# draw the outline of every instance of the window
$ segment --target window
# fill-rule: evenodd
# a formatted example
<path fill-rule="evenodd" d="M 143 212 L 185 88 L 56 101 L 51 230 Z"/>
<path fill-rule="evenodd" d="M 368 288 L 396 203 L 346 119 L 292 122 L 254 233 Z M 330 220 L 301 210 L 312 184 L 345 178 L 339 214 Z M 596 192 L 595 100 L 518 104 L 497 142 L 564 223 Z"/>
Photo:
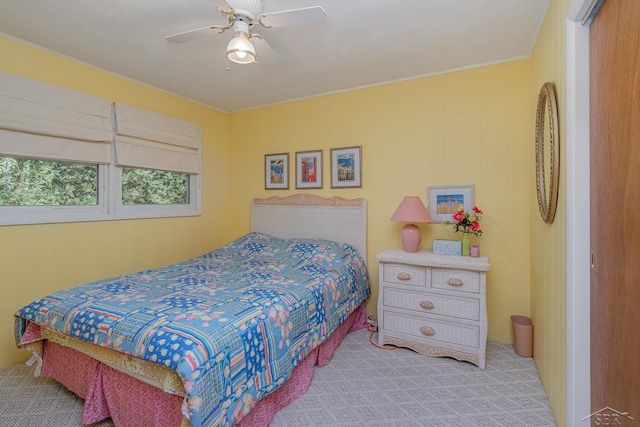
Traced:
<path fill-rule="evenodd" d="M 122 168 L 122 175 L 121 184 L 122 196 L 121 201 L 123 205 L 184 205 L 189 203 L 189 174 L 146 169 L 130 168 Z"/>
<path fill-rule="evenodd" d="M 0 206 L 96 206 L 98 202 L 98 165 L 88 165 L 76 163 L 56 162 L 28 159 L 21 159 L 9 157 L 0 157 Z"/>
<path fill-rule="evenodd" d="M 0 225 L 18 224 L 91 221 L 117 219 L 145 218 L 200 215 L 199 199 L 200 193 L 199 176 L 191 174 L 107 165 L 47 161 L 0 156 Z M 110 176 L 115 176 L 115 186 L 110 185 Z"/>
<path fill-rule="evenodd" d="M 0 225 L 196 215 L 200 215 L 200 133 L 196 124 L 123 104 L 112 106 L 111 101 L 0 71 L 0 154 Z"/>
<path fill-rule="evenodd" d="M 116 102 L 114 109 L 115 136 L 116 192 L 115 210 L 120 213 L 126 213 L 138 217 L 148 215 L 158 215 L 170 216 L 180 214 L 185 215 L 199 213 L 200 134 L 196 124 Z"/>

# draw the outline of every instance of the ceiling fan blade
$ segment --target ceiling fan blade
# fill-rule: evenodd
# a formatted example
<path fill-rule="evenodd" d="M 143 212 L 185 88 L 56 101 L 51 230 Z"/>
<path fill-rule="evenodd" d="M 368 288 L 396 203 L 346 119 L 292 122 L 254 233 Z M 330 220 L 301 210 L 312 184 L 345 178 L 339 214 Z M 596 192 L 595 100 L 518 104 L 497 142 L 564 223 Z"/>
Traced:
<path fill-rule="evenodd" d="M 182 43 L 186 42 L 202 37 L 215 34 L 219 34 L 223 32 L 225 28 L 218 26 L 210 26 L 202 28 L 179 33 L 165 37 L 168 42 L 175 43 Z"/>
<path fill-rule="evenodd" d="M 322 23 L 326 20 L 326 13 L 322 7 L 318 6 L 310 7 L 276 12 L 264 14 L 259 17 L 258 20 L 260 24 L 267 28 L 299 25 L 306 25 Z"/>
<path fill-rule="evenodd" d="M 257 34 L 253 34 L 251 38 L 251 42 L 253 43 L 256 53 L 259 62 L 263 62 L 267 64 L 271 64 L 279 62 L 282 62 L 282 58 L 280 56 L 261 36 Z"/>

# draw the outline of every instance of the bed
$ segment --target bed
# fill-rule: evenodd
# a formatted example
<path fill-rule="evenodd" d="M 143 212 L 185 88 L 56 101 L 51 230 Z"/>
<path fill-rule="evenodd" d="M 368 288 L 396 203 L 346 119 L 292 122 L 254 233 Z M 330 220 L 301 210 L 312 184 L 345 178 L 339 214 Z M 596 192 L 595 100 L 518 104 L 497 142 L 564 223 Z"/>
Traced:
<path fill-rule="evenodd" d="M 111 416 L 115 426 L 215 426 L 222 425 L 267 426 L 276 412 L 307 390 L 315 365 L 325 366 L 344 335 L 367 325 L 364 303 L 370 292 L 366 260 L 366 201 L 362 199 L 321 198 L 309 195 L 296 195 L 283 198 L 254 199 L 251 204 L 251 232 L 218 249 L 188 261 L 66 289 L 29 304 L 15 313 L 16 343 L 32 352 L 42 374 L 52 377 L 85 400 L 83 424 L 92 424 Z"/>

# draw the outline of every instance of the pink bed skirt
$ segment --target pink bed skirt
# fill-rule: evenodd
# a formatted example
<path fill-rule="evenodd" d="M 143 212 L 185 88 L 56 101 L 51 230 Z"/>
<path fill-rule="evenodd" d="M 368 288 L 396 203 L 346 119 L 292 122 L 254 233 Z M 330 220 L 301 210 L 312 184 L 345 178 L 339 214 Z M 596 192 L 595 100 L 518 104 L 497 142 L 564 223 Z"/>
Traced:
<path fill-rule="evenodd" d="M 163 392 L 161 389 L 145 383 L 73 349 L 46 340 L 44 344 L 42 373 L 55 379 L 77 395 L 85 400 L 82 422 L 86 424 L 95 423 L 111 417 L 116 427 L 136 427 L 140 426 L 157 427 L 177 427 L 182 425 L 183 419 L 181 412 L 183 397 Z M 291 377 L 285 384 L 263 399 L 244 417 L 240 413 L 237 425 L 243 427 L 257 427 L 268 426 L 277 412 L 305 393 L 310 386 L 315 365 L 322 367 L 329 363 L 335 350 L 348 333 L 366 327 L 366 312 L 363 304 L 321 345 L 306 357 L 294 370 Z"/>

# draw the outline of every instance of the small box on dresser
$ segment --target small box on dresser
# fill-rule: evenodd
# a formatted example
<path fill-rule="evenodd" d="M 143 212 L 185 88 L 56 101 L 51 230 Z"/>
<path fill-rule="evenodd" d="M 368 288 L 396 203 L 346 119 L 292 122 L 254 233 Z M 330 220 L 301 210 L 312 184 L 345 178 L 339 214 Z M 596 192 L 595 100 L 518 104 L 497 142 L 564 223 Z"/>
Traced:
<path fill-rule="evenodd" d="M 439 255 L 444 255 L 461 256 L 462 246 L 462 242 L 458 240 L 452 240 L 434 239 L 432 245 L 432 250 L 434 254 Z"/>
<path fill-rule="evenodd" d="M 431 252 L 408 253 L 400 249 L 388 249 L 375 257 L 379 262 L 378 330 L 379 345 L 390 344 L 411 349 L 419 353 L 431 356 L 446 356 L 473 363 L 484 370 L 487 332 L 486 291 L 486 273 L 491 267 L 486 256 L 477 258 L 443 255 L 436 255 Z"/>

